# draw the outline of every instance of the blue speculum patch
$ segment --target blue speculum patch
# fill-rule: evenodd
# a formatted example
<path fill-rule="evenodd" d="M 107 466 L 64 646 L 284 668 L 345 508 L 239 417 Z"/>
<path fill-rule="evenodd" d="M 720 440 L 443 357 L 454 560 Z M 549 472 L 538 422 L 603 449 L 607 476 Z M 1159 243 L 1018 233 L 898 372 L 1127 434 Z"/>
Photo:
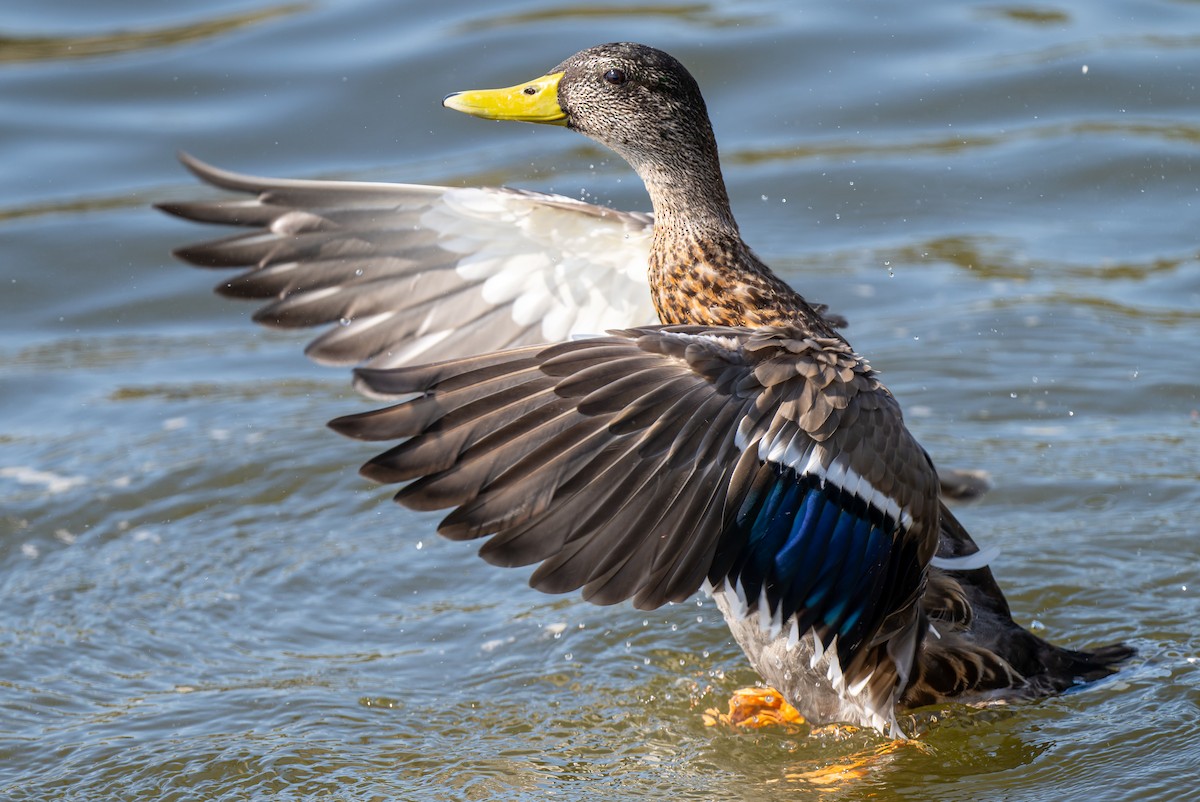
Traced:
<path fill-rule="evenodd" d="M 784 623 L 795 613 L 800 634 L 813 626 L 827 647 L 837 635 L 839 656 L 849 658 L 896 601 L 897 584 L 910 575 L 907 563 L 916 561 L 914 550 L 896 541 L 898 524 L 890 515 L 830 481 L 811 474 L 802 475 L 790 467 L 767 461 L 762 465 L 731 525 L 730 540 L 741 543 L 727 576 L 731 581 L 739 581 L 751 606 L 755 606 L 764 587 L 772 611 L 778 610 Z"/>

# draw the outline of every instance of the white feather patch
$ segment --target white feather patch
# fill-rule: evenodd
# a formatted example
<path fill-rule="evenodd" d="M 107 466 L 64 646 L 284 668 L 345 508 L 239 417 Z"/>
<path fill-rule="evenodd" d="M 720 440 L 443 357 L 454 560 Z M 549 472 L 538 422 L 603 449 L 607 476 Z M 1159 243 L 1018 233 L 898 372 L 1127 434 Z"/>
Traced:
<path fill-rule="evenodd" d="M 859 696 L 875 674 L 873 670 L 861 679 L 848 687 L 847 691 L 850 695 Z"/>
<path fill-rule="evenodd" d="M 765 585 L 760 588 L 760 593 L 757 604 L 759 628 L 764 631 L 770 633 L 772 626 L 772 619 L 768 600 Z"/>
<path fill-rule="evenodd" d="M 907 510 L 903 510 L 897 501 L 874 488 L 866 479 L 853 470 L 841 456 L 835 457 L 826 468 L 823 464 L 824 449 L 817 447 L 807 452 L 802 463 L 789 464 L 802 475 L 813 475 L 819 478 L 823 484 L 828 483 L 863 500 L 869 505 L 884 512 L 887 516 L 907 529 L 912 526 L 912 516 Z"/>
<path fill-rule="evenodd" d="M 453 269 L 479 303 L 509 310 L 514 327 L 522 328 L 542 322 L 542 336 L 555 342 L 575 333 L 658 323 L 647 288 L 646 268 L 653 230 L 650 216 L 616 212 L 564 197 L 498 189 L 444 189 L 419 218 L 416 226 L 437 233 L 437 247 L 459 257 Z M 487 325 L 498 325 L 493 317 Z"/>
<path fill-rule="evenodd" d="M 786 651 L 790 652 L 794 650 L 799 643 L 800 635 L 797 620 L 794 615 L 790 620 L 790 629 L 788 638 L 785 647 Z"/>
<path fill-rule="evenodd" d="M 830 645 L 827 650 L 829 655 L 827 673 L 827 677 L 835 690 L 841 690 L 844 686 L 844 677 L 840 662 L 837 656 L 838 637 L 836 634 L 831 641 Z"/>
<path fill-rule="evenodd" d="M 719 594 L 724 598 L 725 603 L 729 610 L 728 616 L 732 618 L 743 619 L 747 617 L 749 613 L 748 603 L 743 589 L 740 580 L 731 584 L 728 578 L 713 590 L 714 595 Z"/>
<path fill-rule="evenodd" d="M 935 556 L 929 561 L 932 566 L 943 570 L 962 571 L 974 570 L 985 567 L 1001 554 L 999 548 L 991 545 L 972 554 L 956 557 L 941 557 Z"/>

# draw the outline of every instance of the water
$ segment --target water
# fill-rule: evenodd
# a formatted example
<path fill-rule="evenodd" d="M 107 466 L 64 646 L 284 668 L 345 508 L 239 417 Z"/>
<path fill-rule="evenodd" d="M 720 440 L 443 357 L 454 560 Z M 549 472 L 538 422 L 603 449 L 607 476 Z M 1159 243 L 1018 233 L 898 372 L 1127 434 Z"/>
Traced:
<path fill-rule="evenodd" d="M 1200 689 L 1200 546 L 1200 264 L 1200 20 L 1195 2 L 833 4 L 766 2 L 620 6 L 538 1 L 489 4 L 220 2 L 196 6 L 61 0 L 0 11 L 0 288 L 0 797 L 8 799 L 725 799 L 1177 799 L 1196 794 Z M 299 356 L 303 337 L 256 330 L 246 308 L 210 295 L 216 277 L 171 263 L 169 249 L 210 234 L 151 212 L 148 203 L 202 194 L 171 155 L 184 148 L 218 165 L 264 174 L 526 186 L 644 210 L 641 186 L 619 160 L 561 129 L 482 123 L 439 108 L 445 92 L 524 80 L 590 43 L 636 39 L 670 50 L 694 70 L 709 101 L 744 235 L 793 284 L 851 318 L 850 336 L 905 405 L 912 427 L 940 464 L 987 469 L 997 488 L 961 515 L 979 540 L 1004 549 L 995 566 L 1018 619 L 1057 641 L 1080 646 L 1128 639 L 1141 654 L 1120 676 L 1056 699 L 999 709 L 922 711 L 914 721 L 928 750 L 909 749 L 828 792 L 792 776 L 833 764 L 878 742 L 706 730 L 698 714 L 755 678 L 704 598 L 649 613 L 536 594 L 523 585 L 529 571 L 497 570 L 433 533 L 437 517 L 401 510 L 354 472 L 373 449 L 328 433 L 326 419 L 370 406 L 348 389 L 345 372 L 314 367 Z"/>

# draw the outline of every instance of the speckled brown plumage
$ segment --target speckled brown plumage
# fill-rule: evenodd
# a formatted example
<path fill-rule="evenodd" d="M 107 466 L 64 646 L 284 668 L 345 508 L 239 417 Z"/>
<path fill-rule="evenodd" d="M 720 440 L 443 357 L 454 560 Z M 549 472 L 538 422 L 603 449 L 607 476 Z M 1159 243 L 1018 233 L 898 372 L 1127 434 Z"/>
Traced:
<path fill-rule="evenodd" d="M 838 337 L 834 327 L 845 323 L 838 318 L 826 318 L 826 306 L 809 304 L 801 295 L 780 279 L 737 237 L 710 236 L 700 239 L 669 227 L 669 223 L 657 224 L 649 262 L 649 277 L 653 301 L 661 322 L 668 324 L 747 326 L 796 326 L 817 336 Z"/>

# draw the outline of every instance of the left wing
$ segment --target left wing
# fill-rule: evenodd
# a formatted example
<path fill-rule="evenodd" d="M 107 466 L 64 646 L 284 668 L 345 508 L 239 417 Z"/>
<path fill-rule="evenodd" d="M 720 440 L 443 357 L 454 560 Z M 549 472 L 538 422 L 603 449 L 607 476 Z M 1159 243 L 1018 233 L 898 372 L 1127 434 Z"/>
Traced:
<path fill-rule="evenodd" d="M 839 339 L 807 338 L 790 328 L 739 329 L 680 326 L 634 329 L 548 347 L 534 346 L 437 364 L 392 370 L 358 370 L 359 381 L 375 394 L 423 394 L 398 406 L 338 419 L 330 425 L 343 434 L 367 440 L 409 439 L 368 462 L 362 473 L 379 482 L 410 482 L 395 498 L 413 509 L 453 508 L 438 530 L 454 540 L 492 536 L 479 553 L 500 566 L 541 563 L 530 584 L 549 593 L 582 589 L 585 599 L 607 604 L 630 598 L 644 610 L 685 599 L 707 581 L 736 588 L 766 620 L 781 627 L 793 619 L 829 644 L 836 638 L 841 666 L 849 666 L 855 654 L 916 620 L 916 603 L 937 539 L 937 477 L 927 457 L 905 428 L 894 400 L 866 365 Z"/>

